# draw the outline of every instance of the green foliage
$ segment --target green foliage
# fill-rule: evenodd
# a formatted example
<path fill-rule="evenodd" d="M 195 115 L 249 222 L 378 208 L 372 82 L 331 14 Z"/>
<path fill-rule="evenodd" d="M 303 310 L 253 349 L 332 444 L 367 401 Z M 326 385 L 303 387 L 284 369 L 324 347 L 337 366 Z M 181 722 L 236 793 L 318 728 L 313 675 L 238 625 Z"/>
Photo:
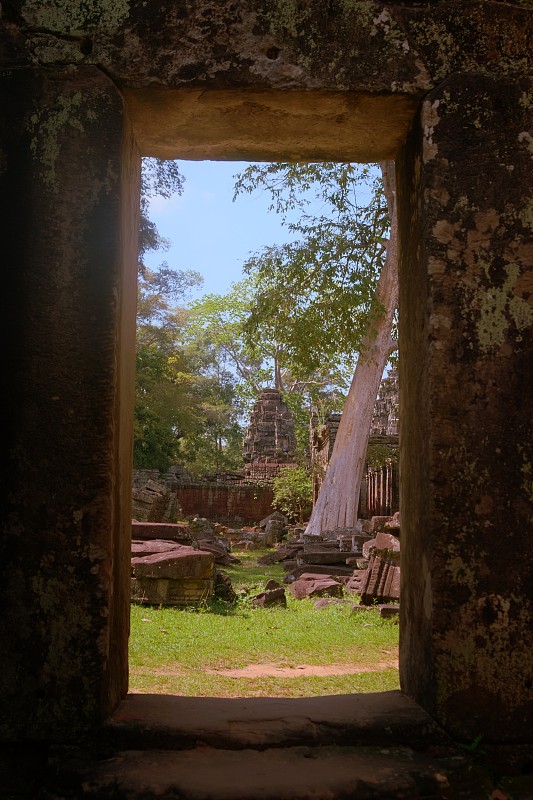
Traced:
<path fill-rule="evenodd" d="M 154 158 L 144 158 L 142 162 L 140 210 L 139 247 L 139 270 L 141 275 L 145 268 L 143 260 L 145 254 L 150 251 L 163 250 L 168 249 L 168 241 L 160 236 L 156 226 L 149 218 L 149 200 L 157 196 L 168 199 L 175 194 L 181 195 L 183 193 L 184 179 L 179 170 L 177 163 L 172 161 L 164 161 Z"/>
<path fill-rule="evenodd" d="M 366 458 L 368 466 L 374 469 L 378 469 L 387 465 L 387 464 L 398 463 L 399 457 L 399 448 L 380 444 L 370 444 L 367 449 L 367 454 Z"/>
<path fill-rule="evenodd" d="M 134 423 L 134 465 L 138 468 L 156 468 L 165 473 L 173 463 L 184 463 L 194 475 L 240 468 L 242 464 L 242 432 L 237 420 L 238 412 L 233 383 L 228 373 L 213 365 L 212 357 L 200 341 L 192 348 L 187 333 L 190 313 L 181 307 L 189 291 L 203 283 L 199 273 L 189 270 L 172 270 L 165 262 L 156 270 L 150 270 L 142 262 L 143 255 L 150 249 L 164 249 L 166 245 L 147 216 L 150 197 L 157 195 L 167 197 L 174 193 L 182 194 L 183 180 L 175 163 L 146 158 L 143 162 L 143 193 L 141 199 L 141 235 L 138 289 L 136 353 L 137 357 L 135 414 Z"/>
<path fill-rule="evenodd" d="M 284 398 L 291 410 L 295 424 L 299 454 L 303 455 L 309 446 L 309 411 L 311 406 L 323 406 L 326 402 L 329 408 L 342 408 L 347 376 L 329 364 L 322 365 L 312 372 L 302 370 L 297 363 L 291 362 L 283 345 L 273 339 L 268 324 L 262 324 L 253 337 L 246 332 L 252 308 L 257 298 L 258 285 L 256 277 L 252 275 L 242 281 L 233 284 L 225 295 L 206 295 L 191 305 L 187 330 L 189 354 L 200 352 L 209 357 L 212 365 L 235 376 L 234 390 L 241 409 L 243 421 L 262 388 L 273 386 L 283 391 Z"/>
<path fill-rule="evenodd" d="M 287 515 L 291 519 L 303 524 L 304 518 L 312 511 L 312 479 L 308 470 L 304 467 L 288 467 L 280 470 L 279 474 L 273 479 L 273 507 Z"/>
<path fill-rule="evenodd" d="M 137 343 L 137 377 L 135 431 L 135 466 L 166 468 L 174 461 L 182 462 L 196 475 L 242 468 L 242 427 L 247 421 L 247 414 L 261 389 L 271 385 L 281 389 L 294 417 L 300 458 L 305 456 L 309 442 L 309 417 L 311 406 L 321 414 L 342 408 L 362 337 L 372 312 L 375 284 L 385 256 L 382 244 L 389 222 L 378 172 L 371 167 L 351 164 L 252 164 L 237 179 L 235 194 L 263 189 L 271 194 L 272 206 L 296 238 L 284 246 L 271 245 L 251 257 L 245 265 L 247 276 L 224 295 L 206 295 L 185 311 L 182 307 L 188 291 L 202 283 L 199 273 L 171 269 L 164 261 L 158 270 L 148 270 L 142 259 L 147 250 L 164 250 L 168 245 L 148 218 L 150 197 L 182 194 L 184 179 L 175 163 L 143 159 Z M 309 214 L 311 199 L 320 201 L 321 214 Z M 289 213 L 299 213 L 298 222 L 289 222 Z"/>
<path fill-rule="evenodd" d="M 379 173 L 373 166 L 335 163 L 304 164 L 251 164 L 240 176 L 236 185 L 236 194 L 261 190 L 269 192 L 272 199 L 271 209 L 280 214 L 296 239 L 288 244 L 268 246 L 250 258 L 244 267 L 247 274 L 254 277 L 257 289 L 246 326 L 247 335 L 254 340 L 266 330 L 270 339 L 283 344 L 284 355 L 293 372 L 309 374 L 327 364 L 338 364 L 351 374 L 374 307 L 375 287 L 385 259 L 384 241 L 390 222 Z M 320 204 L 321 213 L 315 216 L 307 212 L 312 198 Z M 289 222 L 287 214 L 296 210 L 301 214 L 297 222 Z"/>

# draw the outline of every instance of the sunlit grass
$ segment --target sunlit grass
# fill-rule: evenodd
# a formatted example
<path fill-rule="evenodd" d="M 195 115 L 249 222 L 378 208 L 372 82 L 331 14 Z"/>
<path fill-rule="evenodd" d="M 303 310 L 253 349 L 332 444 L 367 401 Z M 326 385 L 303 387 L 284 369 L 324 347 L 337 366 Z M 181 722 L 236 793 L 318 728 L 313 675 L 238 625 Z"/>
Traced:
<path fill-rule="evenodd" d="M 301 696 L 378 691 L 398 688 L 398 671 L 390 666 L 398 655 L 398 625 L 391 621 L 382 620 L 374 608 L 365 613 L 353 613 L 351 602 L 316 610 L 312 600 L 297 601 L 287 592 L 288 608 L 261 609 L 250 606 L 246 594 L 233 606 L 218 602 L 197 610 L 132 605 L 130 649 L 130 691 L 136 691 L 203 696 Z M 272 664 L 291 667 L 302 665 L 352 665 L 354 674 L 313 677 L 305 676 L 287 678 L 278 676 L 253 678 L 212 675 L 205 671 L 241 668 L 251 664 Z M 258 552 L 242 553 L 244 564 L 227 570 L 235 587 L 246 585 L 254 593 L 262 589 L 269 577 L 281 580 L 284 574 L 280 567 L 254 567 Z"/>

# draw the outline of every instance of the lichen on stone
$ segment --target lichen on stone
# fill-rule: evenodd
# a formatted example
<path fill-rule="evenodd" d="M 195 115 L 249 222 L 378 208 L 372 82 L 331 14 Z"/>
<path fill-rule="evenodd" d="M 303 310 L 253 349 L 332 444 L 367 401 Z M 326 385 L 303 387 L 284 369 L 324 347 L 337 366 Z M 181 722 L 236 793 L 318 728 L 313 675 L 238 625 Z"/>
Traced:
<path fill-rule="evenodd" d="M 21 10 L 21 15 L 31 27 L 73 36 L 80 36 L 89 31 L 100 29 L 112 31 L 118 30 L 130 14 L 130 0 L 25 0 Z"/>
<path fill-rule="evenodd" d="M 503 344 L 512 323 L 519 333 L 533 324 L 533 308 L 521 297 L 515 295 L 513 290 L 520 272 L 519 266 L 514 262 L 505 266 L 506 278 L 501 286 L 493 286 L 487 287 L 480 283 L 471 298 L 471 307 L 478 311 L 478 318 L 475 325 L 478 345 L 482 353 L 486 354 Z"/>
<path fill-rule="evenodd" d="M 83 118 L 88 119 L 88 112 L 95 114 L 87 106 L 81 93 L 77 91 L 70 95 L 59 95 L 53 108 L 40 108 L 31 115 L 26 126 L 31 134 L 30 151 L 34 160 L 39 164 L 41 176 L 44 183 L 57 192 L 56 179 L 56 163 L 60 155 L 61 148 L 60 143 L 61 132 L 68 127 L 78 130 L 81 134 L 85 132 Z"/>

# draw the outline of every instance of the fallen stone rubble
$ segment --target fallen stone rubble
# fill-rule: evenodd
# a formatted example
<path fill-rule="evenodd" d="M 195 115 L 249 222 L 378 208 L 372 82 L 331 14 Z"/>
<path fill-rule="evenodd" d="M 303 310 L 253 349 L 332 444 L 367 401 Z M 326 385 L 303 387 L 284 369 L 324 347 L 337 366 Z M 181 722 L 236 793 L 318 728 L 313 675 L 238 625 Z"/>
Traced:
<path fill-rule="evenodd" d="M 138 602 L 182 606 L 191 606 L 208 600 L 214 595 L 230 603 L 238 598 L 228 577 L 215 568 L 241 562 L 231 552 L 233 543 L 242 548 L 242 542 L 264 544 L 264 535 L 274 536 L 279 541 L 271 543 L 272 551 L 258 558 L 258 563 L 267 565 L 280 562 L 286 572 L 284 582 L 293 598 L 333 598 L 338 600 L 348 596 L 360 596 L 358 608 L 377 607 L 384 618 L 397 615 L 400 592 L 400 563 L 399 514 L 392 517 L 376 517 L 360 522 L 356 528 L 327 531 L 322 536 L 308 535 L 301 529 L 289 529 L 287 519 L 276 512 L 252 528 L 237 531 L 197 517 L 189 525 L 132 522 L 132 598 Z M 271 580 L 262 592 L 249 599 L 250 604 L 259 607 L 286 606 L 285 588 Z"/>
<path fill-rule="evenodd" d="M 362 607 L 381 606 L 398 602 L 400 594 L 400 543 L 399 536 L 400 528 L 399 513 L 391 517 L 374 517 L 370 520 L 361 521 L 357 528 L 325 532 L 321 537 L 298 532 L 284 541 L 274 550 L 258 559 L 261 564 L 281 563 L 286 572 L 285 583 L 289 584 L 291 594 L 298 599 L 309 597 L 328 597 L 339 598 L 346 594 L 360 596 L 360 603 Z M 394 604 L 394 611 L 383 611 L 382 616 L 393 616 L 399 608 Z"/>

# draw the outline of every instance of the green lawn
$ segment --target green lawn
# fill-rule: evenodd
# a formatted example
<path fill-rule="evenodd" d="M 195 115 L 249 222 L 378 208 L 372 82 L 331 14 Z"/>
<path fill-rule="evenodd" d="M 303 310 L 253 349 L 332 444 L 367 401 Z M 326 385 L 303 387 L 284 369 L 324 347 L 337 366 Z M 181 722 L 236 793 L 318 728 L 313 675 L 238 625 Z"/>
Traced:
<path fill-rule="evenodd" d="M 130 649 L 130 691 L 136 691 L 201 696 L 301 696 L 380 691 L 398 688 L 398 673 L 394 665 L 398 648 L 398 625 L 393 622 L 381 620 L 376 611 L 352 613 L 352 603 L 315 610 L 312 601 L 296 601 L 287 593 L 288 609 L 260 609 L 250 606 L 243 588 L 241 599 L 231 606 L 218 602 L 201 609 L 189 610 L 132 605 Z M 259 567 L 254 565 L 258 556 L 257 552 L 236 553 L 244 564 L 226 570 L 235 588 L 246 587 L 253 593 L 260 590 L 271 576 L 279 580 L 285 575 L 279 566 Z M 329 666 L 333 673 L 351 669 L 350 673 L 313 676 L 295 674 L 299 677 L 272 675 L 228 677 L 215 671 L 246 668 L 250 665 L 270 665 L 274 674 L 276 667 Z"/>

